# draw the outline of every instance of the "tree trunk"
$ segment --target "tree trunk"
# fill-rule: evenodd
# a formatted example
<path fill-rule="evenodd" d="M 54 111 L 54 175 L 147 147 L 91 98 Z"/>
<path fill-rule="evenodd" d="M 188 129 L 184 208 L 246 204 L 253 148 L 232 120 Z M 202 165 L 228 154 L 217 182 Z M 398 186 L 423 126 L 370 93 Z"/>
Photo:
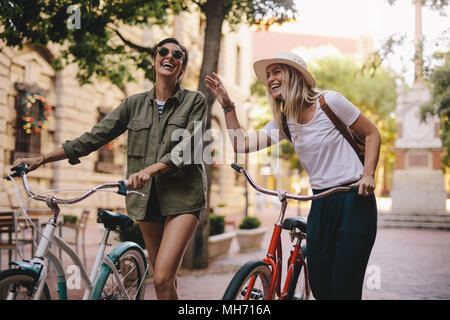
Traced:
<path fill-rule="evenodd" d="M 207 90 L 204 79 L 206 75 L 210 75 L 214 72 L 217 72 L 218 62 L 220 50 L 220 44 L 222 32 L 222 27 L 225 15 L 225 11 L 224 0 L 210 0 L 205 4 L 204 9 L 206 16 L 206 24 L 203 57 L 198 88 L 198 91 L 202 92 L 205 96 L 208 109 L 207 116 L 207 121 L 206 130 L 210 129 L 211 125 L 211 114 L 212 106 L 215 100 L 214 96 Z M 183 260 L 183 267 L 191 269 L 200 269 L 208 267 L 208 249 L 209 227 L 210 195 L 212 176 L 212 169 L 211 165 L 205 165 L 207 180 L 207 206 L 200 216 L 200 221 L 194 236 L 188 248 Z"/>

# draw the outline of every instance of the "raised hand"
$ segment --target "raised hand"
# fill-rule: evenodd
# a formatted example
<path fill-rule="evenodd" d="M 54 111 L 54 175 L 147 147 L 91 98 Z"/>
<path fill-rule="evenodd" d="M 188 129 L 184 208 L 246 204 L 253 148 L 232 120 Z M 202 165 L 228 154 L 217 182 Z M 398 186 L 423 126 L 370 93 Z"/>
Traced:
<path fill-rule="evenodd" d="M 207 75 L 205 78 L 206 86 L 215 97 L 217 100 L 222 106 L 223 107 L 227 107 L 233 105 L 233 101 L 230 98 L 226 89 L 221 80 L 217 74 L 213 72 L 212 77 Z"/>

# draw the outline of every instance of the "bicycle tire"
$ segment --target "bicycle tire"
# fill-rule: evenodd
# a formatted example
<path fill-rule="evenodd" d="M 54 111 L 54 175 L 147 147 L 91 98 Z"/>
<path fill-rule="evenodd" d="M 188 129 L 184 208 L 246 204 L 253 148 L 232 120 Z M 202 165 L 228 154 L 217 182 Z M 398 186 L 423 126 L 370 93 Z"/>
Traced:
<path fill-rule="evenodd" d="M 222 300 L 237 300 L 244 299 L 246 291 L 246 283 L 250 280 L 253 275 L 257 275 L 258 277 L 255 282 L 250 299 L 254 300 L 271 299 L 274 297 L 267 297 L 272 276 L 271 270 L 267 264 L 260 260 L 254 260 L 246 263 L 238 270 L 230 282 L 223 296 Z"/>
<path fill-rule="evenodd" d="M 14 284 L 16 292 L 13 300 L 33 300 L 33 290 L 35 283 L 38 279 L 38 275 L 31 270 L 11 269 L 0 272 L 0 300 L 5 300 L 10 292 L 10 287 Z M 40 300 L 51 300 L 49 289 L 46 282 L 43 289 L 42 295 Z"/>
<path fill-rule="evenodd" d="M 131 300 L 140 300 L 144 299 L 145 289 L 146 263 L 144 262 L 143 254 L 134 248 L 129 248 L 122 253 L 117 259 L 115 263 L 117 270 L 122 277 L 123 274 L 122 282 L 129 295 Z M 101 289 L 99 292 L 99 296 L 95 297 L 91 297 L 91 299 L 98 300 L 124 300 L 124 297 L 121 293 L 112 270 L 109 267 L 105 267 L 99 276 L 98 280 L 101 285 Z"/>
<path fill-rule="evenodd" d="M 309 288 L 308 280 L 307 275 L 307 267 L 306 262 L 301 263 L 297 262 L 294 267 L 294 269 L 286 297 L 287 300 L 308 300 L 310 295 Z"/>

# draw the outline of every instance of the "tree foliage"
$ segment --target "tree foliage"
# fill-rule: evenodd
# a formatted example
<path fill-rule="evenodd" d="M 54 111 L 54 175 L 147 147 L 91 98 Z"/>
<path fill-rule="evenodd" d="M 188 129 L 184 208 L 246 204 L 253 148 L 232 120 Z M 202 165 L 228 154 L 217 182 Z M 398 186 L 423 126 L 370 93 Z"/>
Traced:
<path fill-rule="evenodd" d="M 208 2 L 214 5 L 223 3 L 224 12 L 220 26 L 224 20 L 234 25 L 244 22 L 268 26 L 274 23 L 281 23 L 294 17 L 293 0 L 267 1 L 233 1 L 229 0 L 219 1 L 157 0 L 77 0 L 16 0 L 12 1 L 0 0 L 0 24 L 4 27 L 0 36 L 7 46 L 21 48 L 25 44 L 44 47 L 50 43 L 62 45 L 59 55 L 54 57 L 51 62 L 54 68 L 58 70 L 71 63 L 76 63 L 79 70 L 77 76 L 80 84 L 91 83 L 94 76 L 101 78 L 105 77 L 122 90 L 125 83 L 135 81 L 136 70 L 141 69 L 147 79 L 153 80 L 153 72 L 150 58 L 154 48 L 141 45 L 126 38 L 119 30 L 122 25 L 138 26 L 166 25 L 168 16 L 178 14 L 183 11 L 189 11 L 194 2 L 205 14 Z M 69 28 L 67 23 L 71 15 L 67 8 L 74 5 L 79 9 L 80 28 Z"/>
<path fill-rule="evenodd" d="M 428 7 L 439 12 L 440 15 L 445 16 L 446 16 L 446 13 L 445 8 L 448 6 L 449 2 L 448 0 L 420 0 L 422 4 L 423 5 Z M 397 1 L 398 0 L 387 0 L 387 1 L 390 5 L 394 5 Z"/>
<path fill-rule="evenodd" d="M 450 146 L 450 126 L 449 122 L 450 114 L 450 52 L 434 54 L 436 59 L 440 59 L 442 63 L 433 69 L 427 81 L 430 87 L 431 101 L 422 106 L 421 113 L 421 117 L 423 121 L 426 121 L 428 117 L 438 116 L 440 119 L 440 137 L 443 144 L 444 150 L 442 158 L 442 162 L 444 170 L 450 170 L 450 164 L 449 150 Z"/>
<path fill-rule="evenodd" d="M 60 53 L 51 62 L 54 68 L 58 70 L 71 63 L 76 63 L 79 70 L 77 76 L 80 84 L 90 83 L 94 75 L 100 78 L 105 77 L 118 87 L 123 88 L 123 83 L 135 81 L 135 69 L 142 69 L 147 78 L 151 79 L 152 75 L 150 58 L 153 48 L 146 48 L 135 44 L 128 40 L 118 31 L 120 26 L 125 25 L 161 25 L 165 23 L 167 15 L 176 14 L 185 9 L 184 1 L 178 0 L 163 1 L 129 0 L 125 1 L 107 0 L 103 1 L 95 0 L 81 0 L 77 1 L 65 0 L 15 0 L 15 1 L 0 1 L 0 23 L 5 27 L 0 37 L 8 46 L 21 48 L 25 44 L 31 44 L 40 47 L 45 47 L 50 43 L 61 45 Z M 71 11 L 67 10 L 73 5 L 77 7 L 80 20 L 79 27 L 68 27 L 68 21 L 71 17 Z"/>

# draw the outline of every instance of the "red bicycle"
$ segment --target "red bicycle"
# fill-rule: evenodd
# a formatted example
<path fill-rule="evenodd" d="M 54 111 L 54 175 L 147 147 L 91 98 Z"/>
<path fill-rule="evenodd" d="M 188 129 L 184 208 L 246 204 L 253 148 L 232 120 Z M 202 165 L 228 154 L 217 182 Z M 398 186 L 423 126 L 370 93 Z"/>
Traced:
<path fill-rule="evenodd" d="M 321 198 L 336 192 L 347 191 L 357 191 L 359 186 L 345 186 L 332 188 L 316 195 L 308 196 L 303 196 L 291 194 L 284 191 L 276 191 L 266 189 L 256 184 L 250 176 L 246 169 L 234 163 L 233 162 L 232 168 L 239 172 L 244 174 L 250 184 L 258 191 L 268 195 L 277 196 L 281 204 L 281 209 L 277 222 L 275 223 L 268 251 L 265 258 L 261 260 L 252 260 L 243 265 L 236 273 L 224 293 L 223 300 L 272 300 L 276 299 L 291 300 L 308 300 L 310 297 L 310 289 L 308 279 L 307 259 L 306 244 L 302 245 L 302 241 L 306 239 L 307 226 L 305 218 L 297 217 L 284 218 L 287 205 L 287 199 L 291 199 L 301 201 L 307 201 Z M 287 273 L 283 288 L 281 290 L 282 268 L 282 252 L 281 233 L 283 229 L 289 230 L 294 249 L 290 251 L 290 256 L 287 262 Z"/>

